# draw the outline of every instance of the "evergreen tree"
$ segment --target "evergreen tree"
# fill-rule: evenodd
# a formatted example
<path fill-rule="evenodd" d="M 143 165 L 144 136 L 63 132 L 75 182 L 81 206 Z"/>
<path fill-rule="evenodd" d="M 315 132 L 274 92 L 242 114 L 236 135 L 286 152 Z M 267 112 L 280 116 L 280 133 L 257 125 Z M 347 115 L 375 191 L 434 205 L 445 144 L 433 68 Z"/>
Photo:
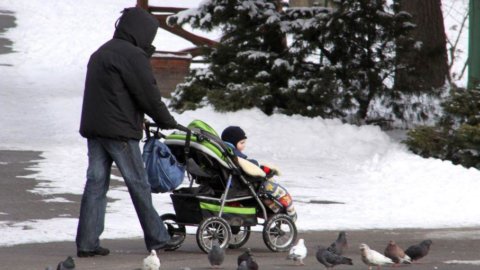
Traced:
<path fill-rule="evenodd" d="M 383 0 L 335 0 L 339 8 L 302 8 L 282 10 L 277 0 L 212 0 L 203 3 L 198 9 L 170 17 L 169 23 L 183 24 L 188 23 L 193 27 L 204 30 L 221 29 L 224 36 L 218 45 L 206 50 L 207 68 L 193 70 L 185 83 L 178 86 L 171 104 L 177 110 L 192 109 L 210 103 L 219 111 L 234 111 L 239 109 L 257 107 L 268 114 L 275 112 L 313 116 L 350 118 L 353 114 L 355 123 L 361 123 L 366 119 L 373 101 L 378 100 L 400 116 L 402 108 L 396 104 L 403 96 L 392 88 L 395 65 L 395 52 L 412 44 L 405 35 L 413 26 L 409 21 L 409 13 L 399 12 L 397 0 L 389 8 Z M 291 43 L 287 48 L 285 37 L 288 33 Z"/>
<path fill-rule="evenodd" d="M 318 52 L 318 56 L 314 63 L 308 62 L 304 68 L 308 70 L 312 64 L 318 67 L 314 76 L 318 78 L 325 76 L 325 72 L 335 74 L 337 90 L 332 92 L 338 102 L 338 110 L 346 112 L 348 110 L 356 112 L 355 118 L 360 122 L 366 118 L 372 101 L 377 98 L 387 107 L 392 107 L 399 95 L 391 86 L 393 80 L 392 76 L 395 69 L 395 51 L 399 49 L 397 43 L 405 47 L 413 43 L 405 41 L 400 43 L 399 40 L 407 39 L 405 34 L 415 26 L 407 22 L 410 18 L 409 14 L 404 12 L 398 12 L 398 4 L 396 0 L 391 7 L 387 7 L 385 0 L 335 0 L 338 7 L 329 13 L 321 9 L 308 13 L 303 10 L 293 10 L 288 13 L 288 17 L 301 23 L 292 23 L 292 32 L 295 33 L 293 46 L 304 55 L 313 55 Z"/>
<path fill-rule="evenodd" d="M 283 93 L 288 85 L 288 79 L 293 71 L 288 60 L 284 33 L 281 26 L 282 10 L 278 5 L 278 1 L 270 0 L 265 1 L 255 0 L 246 1 L 238 0 L 212 0 L 204 3 L 194 12 L 170 17 L 169 23 L 183 24 L 188 23 L 193 27 L 208 31 L 217 28 L 222 30 L 223 36 L 219 45 L 209 49 L 206 56 L 209 66 L 203 70 L 192 71 L 185 84 L 179 85 L 171 104 L 178 110 L 190 109 L 194 106 L 202 106 L 201 100 L 207 99 L 217 110 L 226 111 L 257 107 L 266 113 L 271 114 L 278 108 L 283 108 L 287 102 Z"/>

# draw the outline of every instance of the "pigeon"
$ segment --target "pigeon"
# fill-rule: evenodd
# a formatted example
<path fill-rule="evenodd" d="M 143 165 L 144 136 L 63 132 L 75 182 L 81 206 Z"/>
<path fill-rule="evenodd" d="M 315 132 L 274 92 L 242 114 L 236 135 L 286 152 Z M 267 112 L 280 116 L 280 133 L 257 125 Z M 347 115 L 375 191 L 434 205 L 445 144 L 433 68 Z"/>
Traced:
<path fill-rule="evenodd" d="M 420 243 L 421 244 L 409 246 L 405 251 L 405 252 L 411 259 L 412 261 L 416 261 L 424 257 L 428 254 L 432 241 L 430 240 L 425 240 Z"/>
<path fill-rule="evenodd" d="M 248 258 L 252 257 L 251 250 L 252 249 L 248 248 L 247 249 L 245 252 L 238 256 L 237 261 L 237 265 L 240 265 L 242 261 L 246 261 Z"/>
<path fill-rule="evenodd" d="M 287 257 L 287 259 L 291 259 L 297 264 L 298 261 L 301 264 L 299 265 L 304 265 L 303 260 L 307 255 L 307 249 L 304 242 L 304 239 L 299 239 L 296 245 L 295 245 L 291 248 Z"/>
<path fill-rule="evenodd" d="M 330 269 L 337 265 L 344 264 L 349 265 L 353 265 L 352 259 L 339 255 L 336 254 L 330 251 L 326 248 L 319 246 L 316 255 L 317 260 L 322 264 L 328 269 Z"/>
<path fill-rule="evenodd" d="M 253 256 L 252 257 L 248 257 L 246 260 L 240 261 L 242 262 L 238 265 L 237 270 L 258 270 L 259 268 L 258 264 L 257 263 L 254 259 Z"/>
<path fill-rule="evenodd" d="M 333 253 L 338 255 L 342 255 L 345 248 L 348 246 L 346 236 L 346 232 L 342 231 L 341 231 L 338 236 L 335 242 L 334 242 L 326 249 L 329 251 Z"/>
<path fill-rule="evenodd" d="M 225 256 L 225 252 L 220 246 L 216 240 L 213 244 L 212 248 L 209 252 L 208 255 L 208 259 L 210 264 L 213 268 L 217 268 L 223 263 Z"/>
<path fill-rule="evenodd" d="M 389 258 L 374 250 L 370 249 L 368 245 L 367 245 L 363 243 L 360 246 L 361 256 L 362 260 L 365 264 L 369 266 L 368 270 L 372 270 L 372 266 L 377 266 L 377 270 L 379 270 L 380 269 L 382 265 L 390 265 L 395 263 Z"/>
<path fill-rule="evenodd" d="M 407 255 L 405 254 L 404 250 L 397 245 L 393 240 L 391 240 L 385 249 L 384 254 L 387 257 L 391 259 L 396 264 L 401 264 L 399 263 L 406 264 L 411 264 L 412 262 L 411 258 Z"/>
<path fill-rule="evenodd" d="M 59 262 L 57 266 L 57 270 L 68 270 L 75 269 L 75 263 L 72 257 L 70 256 L 68 256 L 66 260 Z"/>
<path fill-rule="evenodd" d="M 237 270 L 249 270 L 247 265 L 247 261 L 245 261 L 247 260 L 243 261 L 238 265 Z"/>
<path fill-rule="evenodd" d="M 145 258 L 144 257 L 143 263 L 142 270 L 156 270 L 160 269 L 161 264 L 160 260 L 157 255 L 156 251 L 152 249 L 150 255 Z"/>

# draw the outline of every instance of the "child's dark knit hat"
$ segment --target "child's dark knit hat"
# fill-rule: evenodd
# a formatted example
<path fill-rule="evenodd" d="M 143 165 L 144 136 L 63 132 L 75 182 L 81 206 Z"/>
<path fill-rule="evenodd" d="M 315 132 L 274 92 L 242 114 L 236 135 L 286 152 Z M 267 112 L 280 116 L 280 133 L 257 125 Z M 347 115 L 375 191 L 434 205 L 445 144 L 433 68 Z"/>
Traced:
<path fill-rule="evenodd" d="M 232 144 L 236 147 L 237 143 L 242 140 L 247 138 L 245 133 L 240 127 L 236 126 L 229 126 L 222 132 L 221 137 L 222 140 L 228 142 Z"/>

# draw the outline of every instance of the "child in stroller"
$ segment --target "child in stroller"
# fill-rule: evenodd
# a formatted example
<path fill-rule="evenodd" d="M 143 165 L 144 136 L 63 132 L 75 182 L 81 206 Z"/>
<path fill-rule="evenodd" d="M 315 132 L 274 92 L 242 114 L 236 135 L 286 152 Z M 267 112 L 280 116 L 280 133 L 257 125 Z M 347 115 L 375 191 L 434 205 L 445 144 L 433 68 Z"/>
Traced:
<path fill-rule="evenodd" d="M 263 189 L 269 198 L 265 198 L 263 201 L 273 212 L 278 212 L 280 208 L 272 199 L 276 199 L 286 210 L 287 214 L 291 217 L 293 221 L 296 221 L 297 216 L 291 196 L 284 187 L 274 181 L 273 176 L 276 175 L 280 175 L 279 171 L 275 166 L 271 165 L 261 164 L 255 159 L 250 159 L 242 152 L 245 150 L 247 137 L 243 129 L 238 126 L 229 126 L 222 131 L 221 138 L 234 152 L 236 156 L 247 160 L 259 167 L 265 172 L 267 180 L 262 183 Z"/>

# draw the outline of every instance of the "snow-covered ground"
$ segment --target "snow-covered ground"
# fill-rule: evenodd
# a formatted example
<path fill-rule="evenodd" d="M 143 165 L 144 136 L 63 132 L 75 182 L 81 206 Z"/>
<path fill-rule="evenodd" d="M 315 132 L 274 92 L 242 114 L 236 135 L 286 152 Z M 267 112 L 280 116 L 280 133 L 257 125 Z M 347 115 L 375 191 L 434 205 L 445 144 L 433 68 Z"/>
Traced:
<path fill-rule="evenodd" d="M 242 126 L 249 137 L 246 152 L 251 157 L 277 164 L 281 169 L 283 175 L 277 179 L 286 186 L 294 198 L 299 217 L 297 225 L 300 230 L 436 227 L 480 226 L 479 204 L 480 174 L 477 170 L 468 169 L 435 159 L 424 159 L 411 153 L 401 144 L 373 126 L 358 127 L 331 120 L 280 115 L 266 116 L 257 110 L 247 110 L 234 113 L 218 113 L 209 108 L 174 115 L 179 122 L 186 125 L 193 119 L 202 119 L 219 131 L 231 124 Z M 122 9 L 135 4 L 135 0 L 92 0 L 64 1 L 2 0 L 0 10 L 9 10 L 15 12 L 17 26 L 3 35 L 13 41 L 15 53 L 0 56 L 0 93 L 0 149 L 39 150 L 44 158 L 35 168 L 36 173 L 28 177 L 49 181 L 39 183 L 32 192 L 53 195 L 63 193 L 82 194 L 87 163 L 85 140 L 78 135 L 78 130 L 86 64 L 91 53 L 112 36 L 114 24 Z M 54 219 L 28 221 L 20 223 L 0 222 L 0 245 L 63 240 L 74 240 L 78 217 L 59 217 Z M 108 196 L 117 200 L 108 205 L 104 238 L 141 237 L 141 229 L 125 187 L 111 188 Z M 164 31 L 159 31 L 154 45 L 161 50 L 176 50 L 192 45 Z M 155 205 L 160 213 L 172 212 L 168 194 L 153 195 Z M 195 6 L 199 0 L 179 1 L 156 0 L 155 4 L 170 6 Z M 466 8 L 468 0 L 444 0 L 444 8 L 456 3 L 455 9 Z M 324 200 L 338 202 L 342 204 L 317 204 Z M 452 25 L 451 16 L 447 15 L 445 24 Z M 32 229 L 28 235 L 23 232 L 25 225 Z M 460 44 L 466 48 L 466 35 Z M 56 201 L 67 201 L 57 195 Z"/>

